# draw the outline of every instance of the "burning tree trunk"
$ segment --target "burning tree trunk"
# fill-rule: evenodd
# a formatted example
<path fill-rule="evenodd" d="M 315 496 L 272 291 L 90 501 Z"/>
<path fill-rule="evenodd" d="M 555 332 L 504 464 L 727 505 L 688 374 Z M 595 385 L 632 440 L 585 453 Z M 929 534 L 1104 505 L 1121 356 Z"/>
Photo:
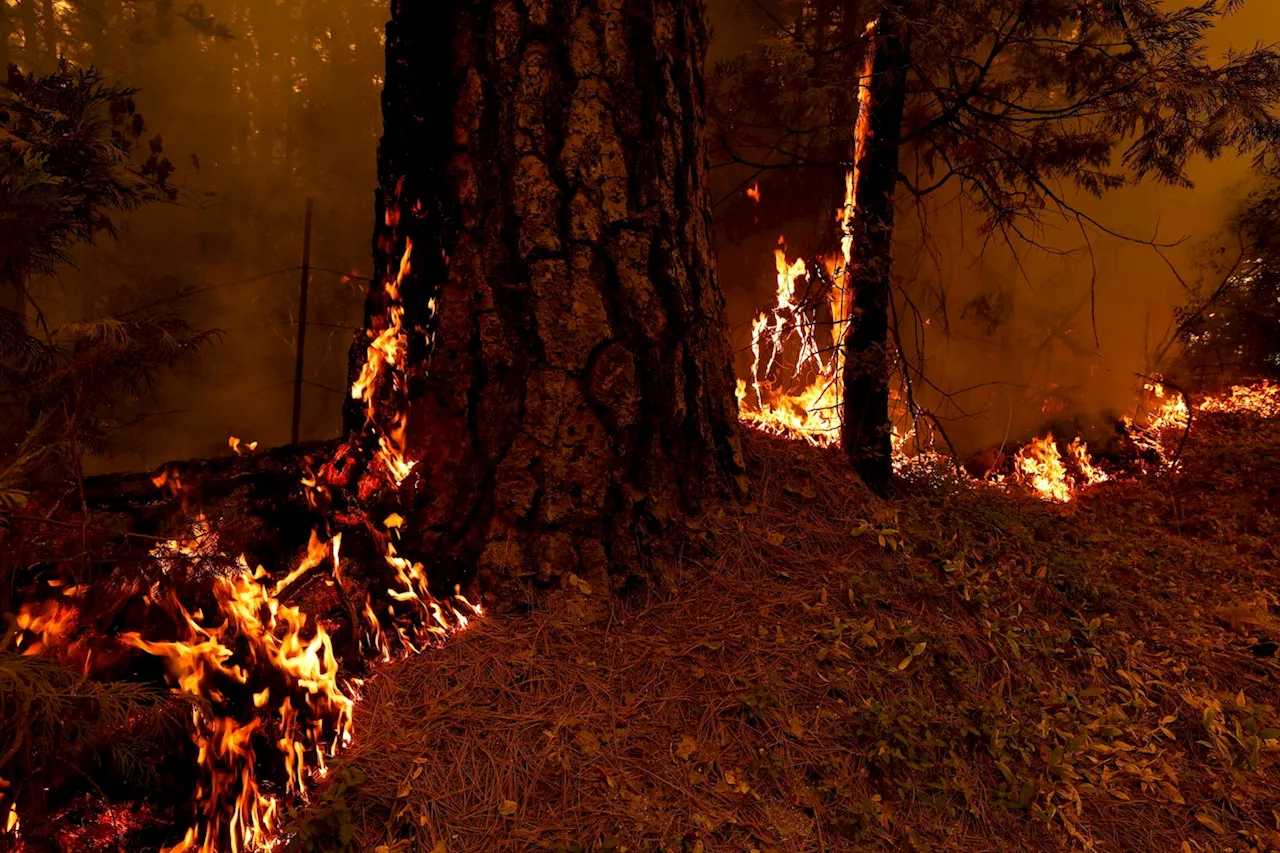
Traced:
<path fill-rule="evenodd" d="M 899 4 L 894 4 L 875 21 L 873 54 L 865 81 L 858 131 L 858 146 L 852 180 L 853 214 L 848 224 L 850 244 L 846 291 L 854 296 L 844 343 L 842 443 L 867 486 L 882 493 L 890 487 L 892 469 L 889 406 L 890 357 L 889 342 L 890 277 L 895 193 L 899 164 L 899 140 L 904 113 L 909 46 L 903 31 Z"/>
<path fill-rule="evenodd" d="M 663 567 L 684 519 L 741 472 L 741 461 L 722 300 L 712 256 L 705 153 L 702 65 L 706 34 L 695 0 L 646 0 L 401 2 L 389 26 L 375 277 L 367 306 L 368 334 L 353 351 L 354 391 L 346 426 L 379 442 L 383 473 L 397 487 L 426 552 L 471 561 L 498 578 L 532 575 L 543 581 L 573 573 L 589 577 Z"/>

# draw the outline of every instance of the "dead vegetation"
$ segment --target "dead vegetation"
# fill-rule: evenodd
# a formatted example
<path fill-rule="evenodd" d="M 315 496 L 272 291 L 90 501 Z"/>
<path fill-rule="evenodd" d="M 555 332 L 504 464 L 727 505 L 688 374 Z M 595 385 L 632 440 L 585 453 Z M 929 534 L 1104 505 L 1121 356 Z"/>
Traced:
<path fill-rule="evenodd" d="M 393 665 L 366 685 L 356 724 L 357 742 L 334 770 L 339 781 L 297 818 L 294 848 L 411 851 L 722 851 L 950 850 L 1263 851 L 1280 849 L 1277 589 L 1280 567 L 1276 548 L 1280 423 L 1212 415 L 1203 419 L 1179 476 L 1101 486 L 1092 496 L 1064 508 L 986 488 L 956 487 L 881 502 L 868 497 L 844 466 L 825 453 L 759 438 L 752 441 L 755 503 L 707 517 L 681 583 L 673 593 L 642 592 L 611 600 L 579 580 L 552 602 L 492 618 L 446 647 Z"/>

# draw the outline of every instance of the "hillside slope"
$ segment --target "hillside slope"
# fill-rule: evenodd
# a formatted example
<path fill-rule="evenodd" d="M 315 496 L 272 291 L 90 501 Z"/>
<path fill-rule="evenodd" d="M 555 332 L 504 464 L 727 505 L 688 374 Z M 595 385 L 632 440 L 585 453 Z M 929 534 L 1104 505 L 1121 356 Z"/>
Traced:
<path fill-rule="evenodd" d="M 294 848 L 395 851 L 920 851 L 1280 851 L 1280 421 L 1207 414 L 1198 418 L 1179 475 L 1101 485 L 1064 507 L 986 487 L 945 487 L 882 502 L 867 496 L 836 455 L 758 437 L 750 442 L 755 502 L 705 519 L 676 590 L 610 598 L 583 582 L 520 613 L 494 615 L 445 647 L 390 666 L 366 686 L 357 714 L 357 741 L 333 769 L 334 784 L 300 816 Z"/>

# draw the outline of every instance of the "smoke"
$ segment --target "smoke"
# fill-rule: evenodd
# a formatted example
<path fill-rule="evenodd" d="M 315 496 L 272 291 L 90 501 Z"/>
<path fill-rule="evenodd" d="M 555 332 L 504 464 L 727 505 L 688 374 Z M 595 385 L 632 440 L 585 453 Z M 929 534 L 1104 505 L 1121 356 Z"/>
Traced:
<path fill-rule="evenodd" d="M 182 189 L 178 203 L 154 206 L 118 219 L 120 237 L 82 251 L 78 268 L 42 285 L 38 296 L 51 324 L 123 310 L 196 290 L 166 303 L 198 328 L 220 328 L 225 334 L 198 362 L 162 382 L 153 395 L 125 411 L 115 454 L 95 462 L 99 470 L 152 467 L 169 459 L 226 453 L 229 434 L 268 446 L 288 441 L 305 198 L 316 199 L 302 435 L 314 439 L 337 434 L 351 331 L 360 326 L 373 211 L 386 4 L 372 0 L 313 0 L 302 6 L 270 0 L 218 0 L 200 6 L 205 18 L 177 15 L 171 3 L 87 0 L 82 4 L 55 4 L 59 50 L 74 64 L 96 64 L 107 76 L 139 88 L 138 105 L 178 170 L 171 180 Z M 896 273 L 919 302 L 922 335 L 907 342 L 924 348 L 930 378 L 947 391 L 980 386 L 955 398 L 953 431 L 972 448 L 1034 429 L 1050 416 L 1026 403 L 1028 387 L 1077 395 L 1072 414 L 1094 415 L 1130 406 L 1135 380 L 1185 295 L 1174 274 L 1151 248 L 1092 234 L 1092 251 L 1066 255 L 992 247 L 983 255 L 972 217 L 941 204 L 924 231 L 909 211 L 903 213 Z M 1117 232 L 1181 243 L 1165 253 L 1186 279 L 1195 276 L 1195 245 L 1214 232 L 1250 182 L 1248 165 L 1230 161 L 1194 164 L 1195 190 L 1140 186 L 1080 205 Z M 719 264 L 736 350 L 746 347 L 751 317 L 773 299 L 775 243 L 781 234 L 797 252 L 812 242 L 816 224 L 787 210 L 788 200 L 765 195 L 754 227 L 729 226 L 742 169 L 714 170 L 715 197 L 730 196 L 717 210 Z M 756 44 L 762 35 L 760 11 L 745 0 L 712 0 L 710 62 L 727 60 Z M 1215 31 L 1210 47 L 1217 51 L 1280 33 L 1280 8 L 1254 0 Z M 27 69 L 49 64 L 41 43 L 18 28 L 10 35 L 10 55 Z M 1053 250 L 1080 249 L 1079 230 L 1059 222 L 1041 236 Z M 1072 312 L 1066 336 L 1046 345 L 1044 331 Z M 990 326 L 992 314 L 1011 310 L 1012 323 Z M 919 390 L 928 404 L 946 408 L 926 387 Z"/>
<path fill-rule="evenodd" d="M 230 434 L 268 446 L 289 442 L 305 201 L 315 199 L 301 438 L 332 437 L 340 432 L 349 343 L 362 318 L 365 280 L 369 272 L 383 55 L 382 29 L 389 12 L 379 0 L 310 0 L 306 5 L 267 0 L 222 0 L 191 5 L 124 0 L 81 4 L 55 4 L 61 51 L 73 65 L 96 65 L 106 76 L 138 89 L 137 106 L 176 169 L 169 182 L 180 189 L 178 200 L 116 217 L 119 239 L 102 238 L 54 281 L 41 282 L 38 297 L 50 323 L 120 312 L 155 302 L 180 314 L 194 327 L 221 329 L 222 337 L 192 364 L 161 381 L 153 394 L 122 411 L 113 454 L 90 462 L 96 470 L 149 468 L 171 459 L 227 454 Z M 40 40 L 27 49 L 20 30 L 10 40 L 11 55 L 26 69 L 49 69 Z"/>
<path fill-rule="evenodd" d="M 1255 183 L 1248 161 L 1230 157 L 1212 163 L 1192 162 L 1193 189 L 1144 183 L 1096 198 L 1074 195 L 1070 201 L 1099 225 L 1082 230 L 1078 222 L 1050 217 L 1025 231 L 1035 245 L 980 233 L 980 218 L 944 192 L 923 211 L 911 199 L 899 200 L 894 276 L 908 299 L 899 301 L 904 346 L 912 359 L 923 357 L 925 380 L 913 383 L 918 400 L 941 415 L 949 435 L 962 453 L 1027 438 L 1066 418 L 1088 437 L 1106 432 L 1112 419 L 1131 410 L 1144 375 L 1162 369 L 1152 358 L 1170 334 L 1176 309 L 1185 304 L 1205 256 L 1206 243 L 1221 231 L 1226 218 Z M 749 369 L 750 320 L 773 300 L 775 281 L 773 251 L 780 235 L 799 252 L 816 243 L 813 223 L 775 208 L 790 201 L 765 193 L 754 219 L 762 224 L 755 231 L 741 226 L 747 199 L 728 200 L 718 213 L 717 247 L 740 376 Z M 710 58 L 722 62 L 754 47 L 768 27 L 756 4 L 735 0 L 713 0 L 707 8 L 713 35 Z M 1240 48 L 1280 36 L 1280 8 L 1253 1 L 1218 25 L 1208 40 L 1210 60 L 1218 60 L 1232 46 Z M 712 171 L 718 197 L 735 190 L 749 169 L 729 167 Z M 831 209 L 841 202 L 833 185 Z"/>

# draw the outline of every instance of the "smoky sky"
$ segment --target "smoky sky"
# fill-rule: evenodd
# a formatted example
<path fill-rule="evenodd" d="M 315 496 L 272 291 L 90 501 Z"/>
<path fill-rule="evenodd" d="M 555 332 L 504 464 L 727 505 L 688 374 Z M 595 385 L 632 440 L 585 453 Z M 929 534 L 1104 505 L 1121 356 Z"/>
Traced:
<path fill-rule="evenodd" d="M 180 200 L 118 218 L 119 240 L 104 238 L 78 255 L 79 265 L 40 285 L 50 323 L 110 313 L 191 290 L 171 305 L 195 327 L 221 329 L 220 339 L 194 364 L 163 380 L 153 395 L 120 413 L 126 424 L 111 455 L 95 462 L 98 469 L 150 468 L 170 459 L 226 453 L 228 435 L 273 446 L 288 441 L 305 199 L 316 199 L 302 437 L 316 440 L 338 434 L 348 346 L 360 321 L 370 261 L 386 6 L 372 0 L 312 0 L 306 4 L 261 0 L 209 0 L 202 7 L 233 36 L 225 39 L 175 21 L 162 28 L 149 4 L 112 4 L 114 47 L 96 57 L 103 74 L 139 89 L 138 105 L 176 166 Z M 907 215 L 898 237 L 897 276 L 912 287 L 947 290 L 949 323 L 934 309 L 922 339 L 937 384 L 954 389 L 995 382 L 1016 386 L 1056 384 L 1078 388 L 1090 411 L 1123 408 L 1132 397 L 1134 374 L 1150 368 L 1146 357 L 1186 295 L 1168 267 L 1147 248 L 1095 236 L 1090 259 L 984 253 L 970 223 L 943 211 L 932 221 L 929 251 Z M 1252 184 L 1247 162 L 1194 163 L 1194 190 L 1145 185 L 1079 204 L 1114 230 L 1184 242 L 1167 252 L 1170 262 L 1192 277 L 1197 243 L 1220 229 L 1224 216 Z M 773 299 L 775 232 L 727 238 L 720 228 L 717 250 L 735 349 L 743 349 L 750 318 Z M 752 48 L 762 36 L 760 15 L 747 0 L 712 0 L 707 11 L 713 34 L 708 61 L 720 61 Z M 979 415 L 956 429 L 974 447 L 1039 425 L 1013 422 L 1017 394 L 1002 387 L 967 394 L 963 406 Z M 1217 53 L 1280 37 L 1280 6 L 1253 0 L 1212 34 L 1211 47 Z M 1003 347 L 961 315 L 961 306 L 991 287 L 1010 287 L 1016 298 L 1016 341 Z M 1072 347 L 1052 345 L 1046 359 L 1035 337 L 1046 321 L 1077 304 L 1093 285 L 1098 345 L 1088 311 L 1073 320 Z M 77 45 L 78 7 L 58 5 L 71 59 L 86 62 L 94 56 Z M 1080 237 L 1065 226 L 1043 238 L 1065 248 L 1077 247 Z M 712 173 L 717 186 L 733 183 L 731 170 Z"/>

